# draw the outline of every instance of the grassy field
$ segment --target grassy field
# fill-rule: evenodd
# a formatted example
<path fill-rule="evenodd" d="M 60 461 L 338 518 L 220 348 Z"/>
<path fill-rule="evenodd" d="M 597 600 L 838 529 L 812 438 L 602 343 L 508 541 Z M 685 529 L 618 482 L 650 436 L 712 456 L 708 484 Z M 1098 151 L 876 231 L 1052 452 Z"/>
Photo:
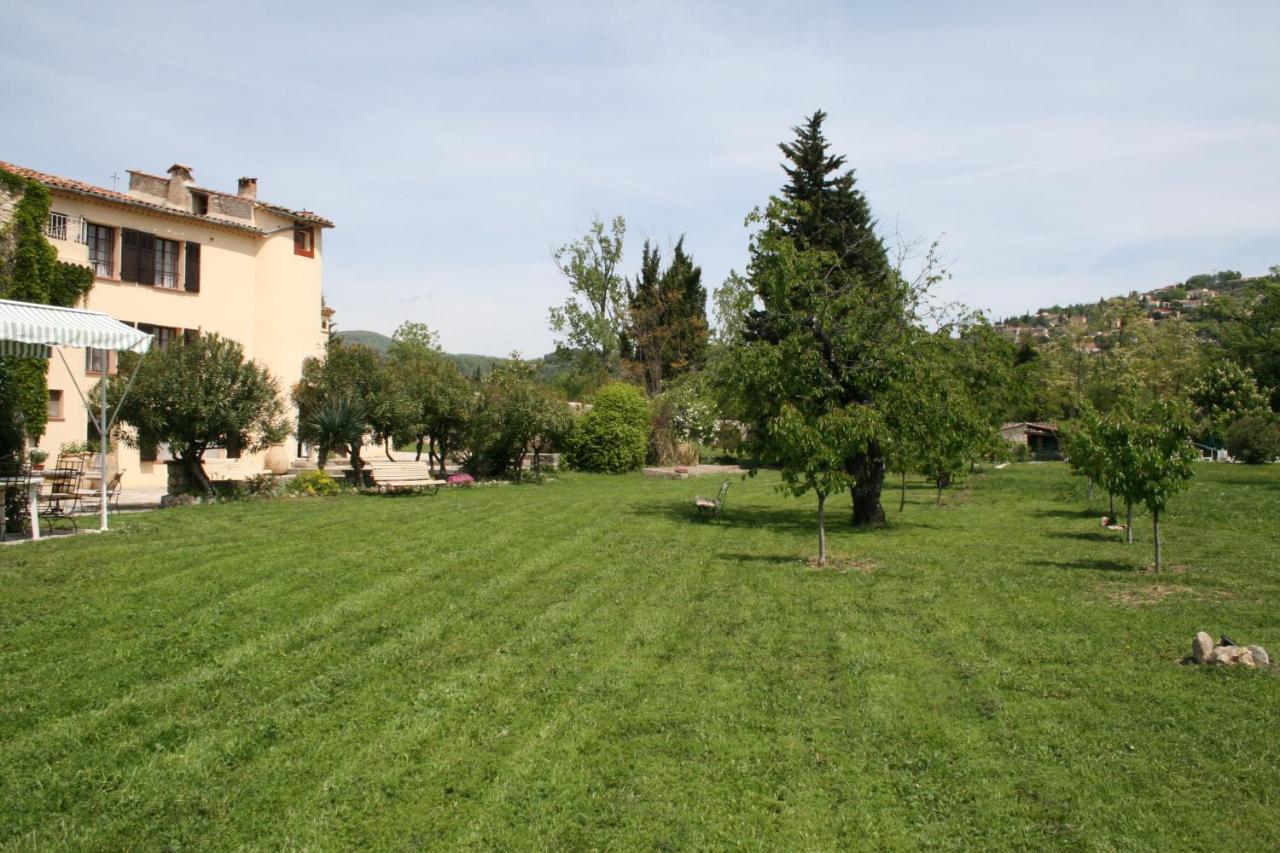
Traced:
<path fill-rule="evenodd" d="M 1280 650 L 1280 467 L 1201 466 L 1191 492 L 1175 499 L 1166 527 L 1167 574 L 1154 576 L 1147 517 L 1132 547 L 1097 526 L 1103 503 L 1087 508 L 1082 484 L 1057 465 L 1021 465 L 974 478 L 937 509 L 923 482 L 888 530 L 862 534 L 833 522 L 832 549 L 858 563 L 847 571 L 813 570 L 801 561 L 816 550 L 812 503 L 778 495 L 770 475 L 732 484 L 725 518 L 712 525 L 691 520 L 691 497 L 718 483 L 574 476 L 546 485 L 447 491 L 433 498 L 347 497 L 178 509 L 119 518 L 119 532 L 0 549 L 0 845 L 16 848 L 305 847 L 590 848 L 1028 848 L 1261 850 L 1280 848 L 1280 678 L 1274 673 L 1179 666 L 1197 629 Z"/>

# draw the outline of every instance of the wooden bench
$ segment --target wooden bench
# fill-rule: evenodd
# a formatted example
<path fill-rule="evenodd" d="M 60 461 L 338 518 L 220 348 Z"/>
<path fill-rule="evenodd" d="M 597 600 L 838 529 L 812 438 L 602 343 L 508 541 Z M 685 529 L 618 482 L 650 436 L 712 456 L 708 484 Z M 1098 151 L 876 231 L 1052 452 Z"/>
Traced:
<path fill-rule="evenodd" d="M 441 485 L 445 485 L 446 481 L 436 478 L 426 462 L 374 462 L 364 464 L 364 474 L 376 491 L 387 493 L 427 491 L 432 494 L 436 493 Z"/>

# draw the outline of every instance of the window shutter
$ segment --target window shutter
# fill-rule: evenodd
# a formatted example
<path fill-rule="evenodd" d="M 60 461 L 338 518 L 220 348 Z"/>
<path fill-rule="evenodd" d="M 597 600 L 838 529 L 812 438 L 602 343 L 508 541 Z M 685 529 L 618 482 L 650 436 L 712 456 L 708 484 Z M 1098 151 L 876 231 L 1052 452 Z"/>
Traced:
<path fill-rule="evenodd" d="M 153 285 L 155 281 L 155 240 L 154 235 L 138 232 L 138 273 L 137 282 L 141 284 Z"/>
<path fill-rule="evenodd" d="M 139 237 L 143 236 L 138 232 L 130 229 L 122 229 L 121 276 L 122 281 L 139 282 Z"/>
<path fill-rule="evenodd" d="M 200 260 L 201 244 L 196 242 L 186 242 L 185 291 L 197 293 L 200 291 Z"/>

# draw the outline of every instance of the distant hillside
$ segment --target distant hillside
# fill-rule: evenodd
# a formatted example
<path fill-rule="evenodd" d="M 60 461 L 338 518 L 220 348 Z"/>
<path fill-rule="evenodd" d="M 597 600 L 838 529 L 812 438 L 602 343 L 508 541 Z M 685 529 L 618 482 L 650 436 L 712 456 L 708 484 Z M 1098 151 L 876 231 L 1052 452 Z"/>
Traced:
<path fill-rule="evenodd" d="M 502 358 L 495 356 L 465 353 L 445 353 L 446 357 L 452 359 L 466 376 L 473 376 L 478 370 L 481 376 L 486 375 Z M 335 333 L 337 338 L 347 343 L 363 344 L 385 354 L 393 340 L 388 336 L 374 331 L 364 330 L 340 330 Z"/>
<path fill-rule="evenodd" d="M 363 344 L 385 354 L 393 340 L 388 336 L 374 331 L 362 330 L 340 330 L 335 333 L 335 337 L 347 343 Z"/>

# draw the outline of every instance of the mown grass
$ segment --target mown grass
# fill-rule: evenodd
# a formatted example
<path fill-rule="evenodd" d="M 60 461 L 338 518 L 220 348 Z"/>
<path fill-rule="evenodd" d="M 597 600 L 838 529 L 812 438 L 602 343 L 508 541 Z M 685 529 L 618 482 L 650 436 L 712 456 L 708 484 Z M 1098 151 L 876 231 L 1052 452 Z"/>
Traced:
<path fill-rule="evenodd" d="M 1021 465 L 975 478 L 938 509 L 922 483 L 890 529 L 863 534 L 833 523 L 832 549 L 871 571 L 816 571 L 801 561 L 816 550 L 812 503 L 779 496 L 771 476 L 734 482 L 720 523 L 693 522 L 691 496 L 717 483 L 575 476 L 547 485 L 445 491 L 434 498 L 347 497 L 178 509 L 119 518 L 119 532 L 0 549 L 0 843 L 13 848 L 406 848 L 1037 848 L 1258 850 L 1280 847 L 1280 681 L 1274 673 L 1179 666 L 1197 629 L 1280 650 L 1280 470 L 1201 465 L 1192 492 L 1175 499 L 1166 527 L 1167 575 L 1150 575 L 1150 533 L 1143 526 L 1133 547 L 1097 526 L 1102 504 L 1086 507 L 1083 486 L 1058 465 Z"/>

